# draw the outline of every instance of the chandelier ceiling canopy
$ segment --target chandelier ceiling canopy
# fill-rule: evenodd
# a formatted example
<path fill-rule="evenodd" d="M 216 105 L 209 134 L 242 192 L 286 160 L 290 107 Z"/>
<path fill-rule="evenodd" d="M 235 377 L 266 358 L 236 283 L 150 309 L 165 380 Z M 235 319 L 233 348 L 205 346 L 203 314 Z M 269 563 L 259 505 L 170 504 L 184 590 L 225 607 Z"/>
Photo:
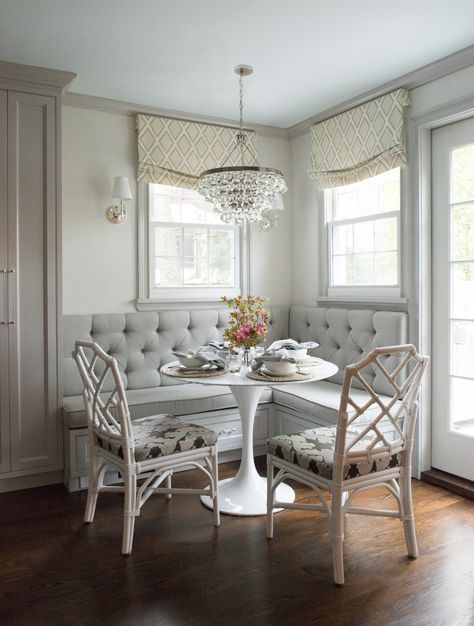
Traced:
<path fill-rule="evenodd" d="M 282 174 L 278 169 L 260 167 L 255 153 L 250 149 L 243 126 L 243 77 L 253 73 L 252 66 L 240 65 L 235 67 L 235 71 L 239 76 L 240 102 L 240 122 L 239 131 L 236 136 L 236 144 L 230 151 L 222 166 L 202 172 L 199 179 L 198 191 L 209 202 L 213 204 L 222 221 L 226 223 L 237 224 L 262 220 L 264 212 L 269 210 L 280 195 L 288 190 Z M 225 166 L 230 157 L 236 150 L 240 151 L 241 161 L 241 166 Z"/>

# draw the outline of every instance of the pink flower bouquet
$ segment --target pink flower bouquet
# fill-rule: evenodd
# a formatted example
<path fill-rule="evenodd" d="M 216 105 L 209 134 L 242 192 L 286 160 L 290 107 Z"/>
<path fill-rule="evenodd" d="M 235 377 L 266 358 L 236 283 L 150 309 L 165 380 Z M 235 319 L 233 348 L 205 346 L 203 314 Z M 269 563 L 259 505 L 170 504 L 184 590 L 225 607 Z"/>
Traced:
<path fill-rule="evenodd" d="M 223 331 L 224 339 L 229 343 L 231 347 L 238 347 L 251 348 L 255 346 L 264 339 L 267 329 L 267 324 L 270 313 L 264 308 L 268 299 L 263 297 L 253 296 L 249 296 L 245 298 L 241 296 L 233 298 L 221 297 L 222 301 L 226 303 L 232 310 L 229 317 L 228 327 Z"/>

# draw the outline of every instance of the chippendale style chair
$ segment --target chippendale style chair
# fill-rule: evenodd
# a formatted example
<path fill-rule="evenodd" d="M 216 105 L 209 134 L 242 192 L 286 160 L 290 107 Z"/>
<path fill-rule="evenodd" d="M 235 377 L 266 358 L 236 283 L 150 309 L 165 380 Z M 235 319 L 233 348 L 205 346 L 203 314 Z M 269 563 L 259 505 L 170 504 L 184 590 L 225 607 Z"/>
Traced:
<path fill-rule="evenodd" d="M 93 522 L 99 492 L 122 491 L 124 497 L 122 554 L 130 554 L 132 550 L 135 518 L 139 516 L 141 508 L 153 493 L 166 494 L 168 499 L 173 494 L 211 495 L 213 502 L 214 525 L 219 527 L 220 519 L 218 500 L 218 464 L 216 443 L 217 434 L 201 426 L 182 422 L 172 415 L 158 415 L 131 420 L 123 383 L 116 359 L 106 354 L 96 342 L 76 341 L 74 354 L 84 385 L 83 395 L 87 411 L 90 449 L 90 476 L 84 522 Z M 209 486 L 205 489 L 172 489 L 171 477 L 174 470 L 184 466 L 193 466 L 205 473 Z M 106 468 L 116 469 L 123 476 L 124 486 L 104 486 L 103 481 Z M 205 461 L 205 467 L 198 462 Z M 164 481 L 166 486 L 159 487 Z M 140 478 L 145 480 L 138 484 Z"/>
<path fill-rule="evenodd" d="M 417 417 L 420 383 L 429 358 L 418 354 L 413 344 L 373 349 L 361 362 L 346 367 L 337 426 L 317 428 L 295 434 L 272 437 L 267 443 L 267 538 L 273 538 L 273 509 L 278 508 L 301 509 L 326 512 L 329 518 L 333 555 L 334 580 L 337 585 L 344 585 L 343 545 L 345 515 L 350 514 L 374 515 L 399 518 L 403 524 L 408 554 L 412 558 L 417 558 L 418 552 L 414 522 L 411 487 L 411 465 L 415 422 Z M 321 504 L 279 502 L 275 500 L 275 488 L 285 479 L 292 479 L 312 488 Z M 384 487 L 396 500 L 397 510 L 362 508 L 353 505 L 354 496 L 358 493 L 375 487 Z M 352 386 L 364 389 L 367 393 L 367 401 L 360 407 L 351 396 Z M 383 377 L 384 385 L 390 392 L 386 396 L 375 392 L 372 386 L 375 377 Z M 332 495 L 330 504 L 325 491 Z M 278 470 L 274 477 L 274 467 Z"/>

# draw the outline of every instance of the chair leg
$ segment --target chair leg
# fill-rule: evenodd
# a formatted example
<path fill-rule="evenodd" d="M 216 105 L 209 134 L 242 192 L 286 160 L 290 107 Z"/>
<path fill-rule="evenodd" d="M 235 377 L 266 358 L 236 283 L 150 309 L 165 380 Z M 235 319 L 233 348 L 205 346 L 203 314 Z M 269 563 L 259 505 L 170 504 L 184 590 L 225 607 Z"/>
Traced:
<path fill-rule="evenodd" d="M 330 532 L 332 544 L 333 561 L 334 581 L 336 585 L 344 585 L 344 579 L 343 545 L 344 537 L 344 518 L 342 506 L 343 506 L 343 491 L 333 492 L 332 499 L 331 530 Z"/>
<path fill-rule="evenodd" d="M 219 493 L 218 478 L 218 457 L 217 448 L 214 448 L 211 452 L 211 463 L 213 484 L 210 489 L 213 489 L 213 504 L 214 526 L 219 527 L 220 525 Z"/>
<path fill-rule="evenodd" d="M 273 466 L 271 456 L 267 454 L 267 538 L 272 539 L 274 530 L 273 508 L 273 504 L 274 500 L 272 486 L 273 488 Z"/>
<path fill-rule="evenodd" d="M 94 519 L 99 489 L 99 460 L 95 448 L 90 445 L 90 461 L 89 480 L 87 500 L 84 518 L 84 522 L 89 523 L 93 522 Z"/>
<path fill-rule="evenodd" d="M 137 478 L 135 474 L 130 474 L 126 473 L 124 476 L 124 516 L 123 527 L 122 550 L 122 554 L 131 554 L 132 550 L 135 519 L 137 512 Z"/>
<path fill-rule="evenodd" d="M 402 467 L 400 474 L 400 494 L 402 506 L 402 519 L 408 555 L 411 558 L 415 559 L 419 556 L 415 528 L 413 509 L 411 483 L 411 473 L 410 468 Z"/>

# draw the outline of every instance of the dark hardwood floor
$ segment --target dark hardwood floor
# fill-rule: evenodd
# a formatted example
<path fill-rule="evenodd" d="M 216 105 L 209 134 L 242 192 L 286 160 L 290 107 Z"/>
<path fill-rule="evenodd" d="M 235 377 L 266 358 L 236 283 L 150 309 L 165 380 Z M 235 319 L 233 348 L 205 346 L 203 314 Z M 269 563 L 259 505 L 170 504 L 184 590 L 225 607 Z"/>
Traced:
<path fill-rule="evenodd" d="M 374 625 L 455 626 L 474 623 L 474 502 L 429 484 L 414 481 L 414 496 L 420 558 L 415 561 L 407 560 L 401 524 L 394 519 L 351 516 L 347 521 L 345 546 L 346 586 L 340 589 L 332 585 L 331 555 L 327 519 L 319 513 L 288 511 L 276 515 L 274 541 L 265 539 L 265 518 L 242 518 L 223 516 L 220 530 L 212 527 L 212 515 L 195 497 L 175 497 L 167 503 L 161 495 L 150 498 L 137 521 L 133 556 L 121 557 L 121 495 L 101 494 L 94 524 L 82 524 L 86 493 L 68 494 L 62 485 L 0 495 L 0 624 L 5 625 L 98 625 L 103 624 L 172 626 L 181 625 Z M 176 484 L 200 482 L 196 472 L 177 475 Z M 380 491 L 374 496 L 360 495 L 361 502 L 377 499 L 382 506 L 390 499 Z M 236 463 L 220 466 L 221 478 L 235 473 Z M 310 494 L 306 488 L 297 487 L 297 499 L 306 499 Z"/>

